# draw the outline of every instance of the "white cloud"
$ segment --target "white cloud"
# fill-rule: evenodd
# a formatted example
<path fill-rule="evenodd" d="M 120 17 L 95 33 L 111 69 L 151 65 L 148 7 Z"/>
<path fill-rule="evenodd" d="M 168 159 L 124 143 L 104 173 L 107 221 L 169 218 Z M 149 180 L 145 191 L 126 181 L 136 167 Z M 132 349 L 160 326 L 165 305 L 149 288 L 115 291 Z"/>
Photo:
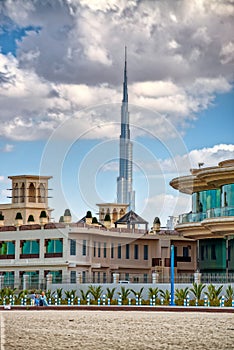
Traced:
<path fill-rule="evenodd" d="M 7 153 L 12 152 L 14 148 L 14 145 L 10 144 L 6 144 L 4 147 L 0 148 L 0 152 Z"/>
<path fill-rule="evenodd" d="M 122 96 L 123 59 L 124 44 L 128 45 L 129 102 L 165 115 L 182 133 L 199 112 L 208 108 L 214 100 L 217 93 L 225 93 L 231 91 L 233 82 L 233 39 L 232 34 L 234 30 L 233 11 L 233 3 L 219 3 L 215 0 L 168 2 L 110 0 L 106 1 L 90 0 L 74 0 L 54 2 L 8 0 L 0 4 L 2 12 L 19 26 L 32 26 L 41 28 L 38 32 L 28 31 L 27 35 L 17 42 L 17 56 L 0 54 L 0 100 L 1 106 L 0 119 L 2 124 L 0 135 L 12 139 L 38 139 L 46 137 L 62 122 L 77 115 L 77 111 L 93 106 L 121 102 Z M 131 122 L 139 121 L 144 129 L 151 125 L 153 132 L 158 133 L 159 127 L 162 137 L 168 137 L 166 125 L 160 125 L 152 119 L 131 113 Z M 90 115 L 89 124 L 104 124 L 118 119 L 115 115 L 105 113 L 94 118 Z M 103 127 L 98 134 L 89 134 L 90 137 L 108 137 L 110 129 Z M 81 121 L 81 130 L 86 130 Z"/>

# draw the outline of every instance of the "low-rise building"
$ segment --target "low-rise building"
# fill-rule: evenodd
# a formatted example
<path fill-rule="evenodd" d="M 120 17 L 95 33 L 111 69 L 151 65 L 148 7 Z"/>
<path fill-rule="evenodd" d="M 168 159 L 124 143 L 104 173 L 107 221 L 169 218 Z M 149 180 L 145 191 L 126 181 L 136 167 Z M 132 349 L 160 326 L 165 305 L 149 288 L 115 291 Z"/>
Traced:
<path fill-rule="evenodd" d="M 197 269 L 202 273 L 223 274 L 227 276 L 234 273 L 234 160 L 226 160 L 213 167 L 202 167 L 190 170 L 192 175 L 175 178 L 169 183 L 172 187 L 182 192 L 192 196 L 192 208 L 191 212 L 180 215 L 179 222 L 174 228 L 185 237 L 197 240 Z"/>

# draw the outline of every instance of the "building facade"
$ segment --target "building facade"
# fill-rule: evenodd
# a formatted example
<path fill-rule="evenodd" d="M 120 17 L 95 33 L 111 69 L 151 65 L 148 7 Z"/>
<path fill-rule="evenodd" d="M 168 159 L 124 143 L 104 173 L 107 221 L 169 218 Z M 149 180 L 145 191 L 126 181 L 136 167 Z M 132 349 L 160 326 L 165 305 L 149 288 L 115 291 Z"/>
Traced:
<path fill-rule="evenodd" d="M 127 57 L 126 46 L 125 48 L 125 64 L 124 73 L 123 92 L 123 96 L 121 110 L 121 127 L 120 144 L 119 171 L 119 175 L 117 179 L 117 203 L 128 203 L 128 210 L 135 210 L 135 191 L 133 191 L 132 180 L 133 182 L 132 175 L 133 166 L 132 163 L 132 143 L 130 139 L 129 117 L 128 104 L 128 97 L 127 74 Z"/>
<path fill-rule="evenodd" d="M 40 216 L 42 211 L 46 211 L 47 221 L 50 221 L 52 209 L 48 207 L 48 182 L 51 177 L 52 176 L 21 175 L 16 176 L 8 176 L 12 181 L 12 188 L 11 203 L 7 204 L 0 204 L 0 214 L 4 215 L 4 220 L 0 220 L 0 225 L 15 225 L 16 215 L 18 213 L 20 213 L 22 217 L 22 224 L 26 224 L 30 221 L 36 224 L 40 224 Z"/>
<path fill-rule="evenodd" d="M 52 283 L 112 283 L 114 274 L 119 274 L 120 279 L 144 283 L 151 282 L 152 273 L 156 272 L 158 276 L 158 282 L 168 281 L 170 270 L 170 247 L 173 243 L 177 252 L 175 266 L 175 276 L 185 273 L 194 273 L 196 263 L 196 244 L 193 240 L 180 237 L 176 231 L 150 234 L 144 230 L 121 228 L 112 228 L 108 230 L 106 228 L 89 225 L 83 223 L 63 224 L 48 223 L 44 226 L 38 225 L 23 225 L 19 227 L 7 226 L 0 227 L 0 286 L 12 286 L 20 289 L 29 288 L 45 288 L 46 276 L 52 276 Z"/>
<path fill-rule="evenodd" d="M 171 181 L 170 185 L 181 192 L 186 193 L 192 196 L 192 208 L 191 212 L 180 215 L 179 222 L 175 227 L 184 237 L 196 239 L 197 243 L 197 269 L 204 273 L 218 273 L 228 275 L 234 273 L 234 160 L 226 160 L 213 167 L 194 169 L 191 170 L 191 175 L 176 178 Z"/>

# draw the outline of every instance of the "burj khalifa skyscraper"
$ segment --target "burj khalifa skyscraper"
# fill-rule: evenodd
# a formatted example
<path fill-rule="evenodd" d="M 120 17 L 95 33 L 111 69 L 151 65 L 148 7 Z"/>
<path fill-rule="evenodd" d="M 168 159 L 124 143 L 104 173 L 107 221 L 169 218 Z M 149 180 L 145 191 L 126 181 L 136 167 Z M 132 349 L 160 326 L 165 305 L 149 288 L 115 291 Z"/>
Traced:
<path fill-rule="evenodd" d="M 123 97 L 121 109 L 121 125 L 120 146 L 119 169 L 119 175 L 117 179 L 117 203 L 124 203 L 129 205 L 128 209 L 135 211 L 135 192 L 132 188 L 132 171 L 133 167 L 132 156 L 132 143 L 130 140 L 129 115 L 128 106 L 128 97 L 127 74 L 127 49 L 125 46 L 125 61 L 124 72 L 123 93 Z"/>

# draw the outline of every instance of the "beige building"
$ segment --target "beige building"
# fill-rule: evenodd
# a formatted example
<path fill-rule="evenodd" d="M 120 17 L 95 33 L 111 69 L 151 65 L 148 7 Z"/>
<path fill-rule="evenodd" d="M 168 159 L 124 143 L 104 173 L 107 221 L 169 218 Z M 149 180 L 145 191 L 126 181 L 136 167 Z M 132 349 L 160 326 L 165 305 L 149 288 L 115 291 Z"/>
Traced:
<path fill-rule="evenodd" d="M 31 223 L 40 224 L 40 219 L 41 211 L 46 211 L 47 218 L 47 222 L 50 221 L 51 213 L 52 209 L 49 208 L 48 203 L 48 180 L 52 177 L 48 176 L 18 175 L 20 176 L 8 176 L 12 181 L 12 189 L 11 187 L 12 194 L 11 199 L 11 203 L 7 204 L 0 204 L 0 212 L 4 217 L 4 221 L 0 224 L 9 225 L 15 225 L 16 214 L 20 213 L 22 217 L 22 221 L 21 224 L 27 224 L 30 219 L 35 221 L 31 221 Z"/>

